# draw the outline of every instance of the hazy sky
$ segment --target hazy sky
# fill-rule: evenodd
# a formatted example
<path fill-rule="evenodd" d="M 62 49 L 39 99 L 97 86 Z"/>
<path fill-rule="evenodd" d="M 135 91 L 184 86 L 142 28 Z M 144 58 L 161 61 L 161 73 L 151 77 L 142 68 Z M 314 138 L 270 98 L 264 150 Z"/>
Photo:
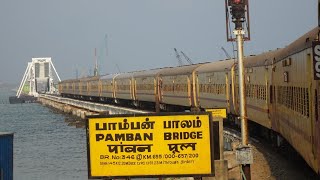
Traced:
<path fill-rule="evenodd" d="M 99 62 L 101 66 L 101 73 L 117 73 L 116 63 L 122 72 L 178 65 L 173 48 L 184 51 L 195 63 L 225 59 L 225 55 L 221 48 L 222 46 L 232 55 L 232 44 L 226 41 L 225 28 L 225 13 L 224 0 L 0 0 L 0 82 L 8 82 L 19 83 L 27 66 L 32 57 L 51 57 L 61 79 L 75 78 L 77 68 L 79 76 L 87 74 L 92 71 L 94 64 L 94 48 L 98 49 Z M 245 54 L 255 54 L 287 45 L 300 36 L 317 26 L 317 0 L 250 0 L 250 15 L 252 40 L 245 43 Z M 107 56 L 105 38 L 107 33 L 107 40 Z"/>

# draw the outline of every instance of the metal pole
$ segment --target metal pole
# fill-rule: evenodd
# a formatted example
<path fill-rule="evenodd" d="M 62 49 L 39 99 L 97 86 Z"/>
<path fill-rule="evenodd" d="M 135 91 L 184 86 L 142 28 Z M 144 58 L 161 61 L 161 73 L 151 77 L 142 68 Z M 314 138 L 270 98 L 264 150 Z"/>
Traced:
<path fill-rule="evenodd" d="M 245 34 L 244 30 L 240 29 L 238 29 L 233 32 L 236 36 L 237 41 L 238 59 L 238 63 L 239 75 L 238 73 L 239 79 L 239 89 L 240 109 L 241 130 L 242 138 L 242 145 L 243 147 L 248 146 L 248 127 L 247 123 L 246 104 L 245 88 L 244 67 L 244 63 L 243 42 L 243 35 Z M 241 167 L 245 177 L 244 179 L 249 180 L 251 179 L 250 168 L 250 164 L 242 164 Z"/>
<path fill-rule="evenodd" d="M 240 115 L 241 125 L 242 141 L 242 145 L 244 146 L 248 145 L 248 130 L 247 123 L 246 104 L 245 87 L 244 68 L 244 64 L 243 45 L 243 37 L 244 31 L 242 30 L 235 30 L 235 33 L 237 38 L 238 56 L 239 80 L 239 88 L 240 108 Z"/>
<path fill-rule="evenodd" d="M 61 80 L 56 70 L 54 65 L 53 64 L 51 60 L 50 59 L 50 64 L 54 70 L 55 73 L 57 77 L 59 82 L 61 82 Z"/>

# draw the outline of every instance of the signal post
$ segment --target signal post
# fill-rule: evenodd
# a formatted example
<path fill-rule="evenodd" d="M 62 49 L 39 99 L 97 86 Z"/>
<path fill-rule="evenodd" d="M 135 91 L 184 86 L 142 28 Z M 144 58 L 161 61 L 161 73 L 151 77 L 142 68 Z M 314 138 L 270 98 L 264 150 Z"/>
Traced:
<path fill-rule="evenodd" d="M 253 161 L 251 149 L 248 145 L 248 129 L 246 109 L 245 83 L 244 65 L 243 41 L 250 40 L 249 11 L 249 7 L 248 0 L 225 0 L 226 10 L 227 41 L 236 41 L 237 43 L 238 66 L 238 70 L 239 84 L 240 114 L 239 118 L 241 121 L 241 126 L 242 142 L 241 146 L 237 148 L 236 154 L 236 158 L 238 162 L 241 166 L 241 171 L 242 179 L 250 180 L 251 178 L 250 165 Z M 237 37 L 233 39 L 232 34 L 229 34 L 230 23 L 229 18 L 234 24 L 234 29 L 233 34 Z M 245 23 L 247 26 L 243 26 Z M 247 35 L 246 33 L 245 29 L 247 31 Z M 231 16 L 230 18 L 229 13 Z"/>

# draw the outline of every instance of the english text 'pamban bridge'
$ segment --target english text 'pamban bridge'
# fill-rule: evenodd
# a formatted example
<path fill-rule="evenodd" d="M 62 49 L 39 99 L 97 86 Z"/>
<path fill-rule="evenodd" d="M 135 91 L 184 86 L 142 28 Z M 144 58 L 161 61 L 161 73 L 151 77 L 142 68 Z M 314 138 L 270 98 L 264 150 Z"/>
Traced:
<path fill-rule="evenodd" d="M 139 179 L 143 178 L 160 179 L 220 180 L 235 179 L 320 179 L 320 74 L 320 28 L 319 2 L 290 2 L 290 9 L 287 3 L 275 1 L 273 6 L 265 2 L 252 2 L 248 0 L 194 1 L 156 1 L 148 2 L 138 0 L 134 1 L 82 2 L 67 2 L 62 6 L 57 2 L 38 3 L 30 2 L 24 4 L 37 12 L 20 9 L 19 16 L 33 17 L 34 21 L 14 25 L 3 28 L 12 39 L 11 31 L 22 33 L 21 29 L 42 24 L 43 30 L 29 33 L 21 39 L 34 38 L 33 46 L 27 45 L 15 58 L 28 54 L 40 54 L 24 61 L 25 72 L 17 72 L 20 84 L 0 83 L 0 180 L 23 179 Z M 4 18 L 4 24 L 16 20 L 14 16 Z M 8 10 L 17 3 L 7 2 Z M 1 75 L 1 81 L 12 78 Z M 40 39 L 49 42 L 39 44 Z M 213 50 L 212 46 L 219 46 L 218 50 Z M 48 13 L 42 14 L 43 9 L 47 9 Z M 6 47 L 11 48 L 11 40 Z"/>

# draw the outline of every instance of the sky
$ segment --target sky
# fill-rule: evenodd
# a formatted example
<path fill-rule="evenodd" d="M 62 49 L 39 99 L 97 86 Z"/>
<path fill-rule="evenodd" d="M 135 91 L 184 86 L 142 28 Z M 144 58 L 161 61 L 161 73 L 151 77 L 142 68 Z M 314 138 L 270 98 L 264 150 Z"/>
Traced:
<path fill-rule="evenodd" d="M 0 82 L 20 84 L 28 62 L 34 57 L 52 57 L 52 61 L 62 80 L 84 76 L 92 74 L 95 60 L 94 49 L 97 48 L 97 57 L 101 74 L 133 71 L 172 66 L 177 66 L 178 64 L 173 48 L 177 48 L 179 52 L 182 51 L 195 63 L 221 60 L 227 58 L 221 47 L 225 48 L 228 53 L 232 55 L 232 43 L 226 41 L 225 0 L 26 0 L 0 0 Z M 317 26 L 317 0 L 249 0 L 250 10 L 251 41 L 245 42 L 245 55 L 257 54 L 285 46 L 312 29 Z"/>

